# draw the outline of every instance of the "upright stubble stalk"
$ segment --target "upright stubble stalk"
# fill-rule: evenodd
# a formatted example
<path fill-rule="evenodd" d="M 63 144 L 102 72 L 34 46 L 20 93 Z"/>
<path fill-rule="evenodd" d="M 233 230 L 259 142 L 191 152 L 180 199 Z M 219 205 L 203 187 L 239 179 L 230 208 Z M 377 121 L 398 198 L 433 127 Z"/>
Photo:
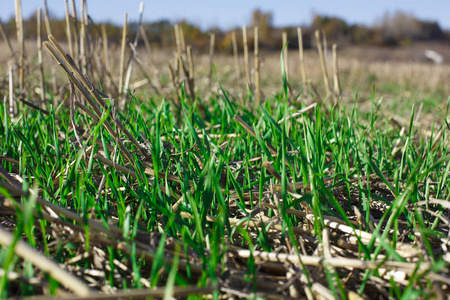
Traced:
<path fill-rule="evenodd" d="M 250 80 L 250 74 L 249 61 L 248 48 L 247 29 L 245 25 L 244 25 L 242 29 L 243 33 L 243 37 L 244 55 L 245 71 L 246 77 L 246 81 L 247 85 L 250 85 L 251 81 Z"/>
<path fill-rule="evenodd" d="M 73 38 L 75 46 L 74 49 L 73 58 L 77 61 L 80 54 L 79 43 L 79 39 L 78 22 L 77 15 L 76 11 L 75 0 L 71 0 L 72 18 L 74 22 L 74 38 Z"/>
<path fill-rule="evenodd" d="M 284 47 L 283 54 L 284 60 L 284 64 L 286 75 L 286 79 L 288 82 L 289 78 L 288 53 L 288 47 L 287 43 L 288 43 L 287 37 L 287 33 L 285 30 L 282 34 L 282 43 L 283 43 L 282 47 Z"/>
<path fill-rule="evenodd" d="M 213 66 L 212 68 L 214 52 L 215 40 L 215 35 L 216 34 L 212 33 L 210 35 L 210 39 L 209 56 L 209 82 L 210 86 L 212 82 L 212 78 Z"/>
<path fill-rule="evenodd" d="M 48 1 L 44 0 L 44 18 L 46 29 L 47 35 L 51 35 L 51 30 L 49 14 L 48 9 L 47 2 Z M 53 63 L 51 66 L 52 86 L 52 92 L 55 93 L 57 92 L 56 71 L 56 69 Z"/>
<path fill-rule="evenodd" d="M 19 88 L 20 92 L 22 92 L 24 85 L 24 39 L 23 24 L 22 11 L 21 2 L 20 0 L 16 0 L 15 3 L 16 17 L 16 21 L 17 39 L 19 46 Z"/>
<path fill-rule="evenodd" d="M 330 95 L 331 93 L 326 65 L 321 42 L 320 38 L 320 34 L 319 30 L 316 30 L 315 33 L 316 41 L 319 55 L 321 63 L 323 78 L 327 94 Z"/>
<path fill-rule="evenodd" d="M 13 69 L 13 65 L 12 61 L 9 61 L 8 64 L 9 85 L 9 118 L 10 116 L 11 120 L 14 120 L 15 116 L 15 110 L 14 91 L 14 82 Z"/>
<path fill-rule="evenodd" d="M 38 58 L 38 63 L 40 74 L 40 84 L 41 94 L 40 92 L 41 100 L 44 101 L 45 99 L 45 84 L 44 75 L 43 64 L 42 47 L 41 26 L 41 8 L 38 8 L 37 13 L 37 38 Z"/>
<path fill-rule="evenodd" d="M 110 78 L 109 74 L 111 74 L 111 69 L 109 53 L 108 40 L 106 29 L 106 25 L 104 23 L 101 28 L 102 33 L 103 47 L 103 62 L 105 69 L 108 74 L 108 76 L 106 76 L 107 84 L 109 86 L 111 85 Z"/>
<path fill-rule="evenodd" d="M 237 44 L 236 33 L 234 30 L 232 33 L 232 41 L 234 58 L 236 73 L 237 87 L 238 85 L 240 91 L 241 87 L 241 82 L 240 84 L 241 76 L 241 72 L 239 60 L 238 48 Z M 241 93 L 241 103 L 244 107 L 245 103 L 243 93 Z"/>
<path fill-rule="evenodd" d="M 72 42 L 72 33 L 70 21 L 69 7 L 68 0 L 65 0 L 65 12 L 66 30 L 69 47 L 69 52 L 72 57 L 74 57 L 74 54 Z"/>
<path fill-rule="evenodd" d="M 339 80 L 338 62 L 337 49 L 337 45 L 335 44 L 332 45 L 333 59 L 333 71 L 334 77 L 333 75 L 334 81 L 334 89 L 335 101 L 334 99 L 335 104 L 338 104 L 339 101 L 341 96 L 341 92 Z"/>
<path fill-rule="evenodd" d="M 123 87 L 124 73 L 125 55 L 127 36 L 127 14 L 125 11 L 124 19 L 124 23 L 122 35 L 121 50 L 120 66 L 119 73 L 119 93 L 121 96 L 124 90 Z"/>
<path fill-rule="evenodd" d="M 255 90 L 256 102 L 259 106 L 261 103 L 260 87 L 259 60 L 259 42 L 258 33 L 259 31 L 257 25 L 254 29 L 254 50 L 255 70 Z"/>
<path fill-rule="evenodd" d="M 190 45 L 188 45 L 186 49 L 187 49 L 187 54 L 189 70 L 189 79 L 188 81 L 192 99 L 194 100 L 195 98 L 195 85 L 194 66 L 192 52 L 192 46 Z"/>
<path fill-rule="evenodd" d="M 302 33 L 301 28 L 299 27 L 297 28 L 299 53 L 300 66 L 302 82 L 304 85 L 307 81 L 306 76 L 306 72 L 304 60 L 303 46 Z"/>
<path fill-rule="evenodd" d="M 135 51 L 132 51 L 130 59 L 128 64 L 127 69 L 124 85 L 124 89 L 125 91 L 129 89 L 129 85 L 131 78 L 132 71 L 135 58 Z M 144 2 L 140 2 L 140 7 L 139 11 L 140 15 L 138 27 L 142 25 L 143 14 L 144 8 Z M 133 42 L 133 49 L 136 49 L 137 47 L 139 36 L 139 29 L 136 33 L 135 38 Z M 122 94 L 121 108 L 122 110 L 125 106 L 125 93 Z"/>

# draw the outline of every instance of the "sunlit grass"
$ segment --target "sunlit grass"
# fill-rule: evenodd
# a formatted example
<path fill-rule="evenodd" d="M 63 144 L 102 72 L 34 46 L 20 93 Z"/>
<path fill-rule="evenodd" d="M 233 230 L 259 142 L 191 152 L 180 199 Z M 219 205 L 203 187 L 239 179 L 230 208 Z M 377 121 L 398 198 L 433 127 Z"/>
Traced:
<path fill-rule="evenodd" d="M 3 155 L 15 161 L 2 160 L 3 173 L 16 176 L 8 182 L 8 175 L 2 175 L 7 183 L 21 188 L 25 193 L 23 197 L 11 196 L 9 186 L 2 187 L 2 195 L 14 202 L 8 202 L 15 240 L 22 239 L 69 268 L 99 269 L 92 259 L 95 252 L 103 258 L 102 268 L 93 287 L 137 288 L 166 285 L 169 295 L 175 286 L 194 285 L 206 287 L 212 286 L 225 293 L 231 283 L 223 276 L 230 271 L 248 285 L 240 292 L 270 297 L 274 291 L 266 290 L 260 280 L 269 273 L 258 268 L 262 261 L 255 256 L 247 260 L 229 261 L 242 249 L 301 255 L 321 256 L 347 249 L 346 257 L 377 261 L 410 262 L 413 271 L 407 274 L 407 284 L 385 277 L 382 265 L 364 270 L 349 281 L 343 279 L 349 274 L 344 265 L 315 269 L 292 265 L 306 277 L 299 282 L 315 294 L 314 282 L 322 282 L 317 272 L 326 275 L 323 282 L 333 296 L 346 298 L 350 289 L 364 294 L 376 286 L 380 295 L 431 296 L 432 277 L 445 271 L 448 264 L 436 243 L 446 238 L 448 228 L 440 225 L 445 219 L 444 206 L 420 204 L 424 200 L 449 198 L 447 127 L 436 124 L 428 138 L 415 129 L 414 106 L 409 124 L 402 124 L 406 130 L 394 126 L 380 115 L 381 106 L 373 95 L 372 111 L 366 112 L 318 103 L 315 108 L 290 119 L 292 114 L 307 105 L 289 105 L 286 92 L 270 97 L 262 107 L 242 107 L 218 94 L 207 100 L 200 99 L 193 103 L 181 89 L 181 106 L 176 106 L 164 99 L 155 100 L 132 98 L 125 111 L 119 114 L 110 106 L 99 123 L 79 112 L 75 112 L 75 124 L 85 130 L 81 145 L 76 142 L 67 108 L 48 106 L 49 115 L 27 107 L 13 121 L 1 105 L 0 145 Z M 22 281 L 19 285 L 2 277 L 2 296 L 31 295 L 49 289 L 55 293 L 61 286 L 28 263 L 23 264 L 10 248 L 2 248 L 0 258 L 4 272 L 39 279 L 35 285 Z M 125 144 L 135 159 L 134 166 L 125 160 L 115 143 L 115 138 L 104 129 L 102 121 L 120 119 L 139 142 L 147 148 L 152 157 L 145 158 L 131 143 Z M 61 215 L 59 221 L 41 217 L 47 209 L 35 202 L 36 196 L 82 216 L 79 224 Z M 88 220 L 98 220 L 105 228 L 120 235 L 102 237 L 91 228 Z M 354 231 L 344 233 L 327 225 L 327 216 L 334 216 Z M 145 233 L 157 234 L 158 243 L 150 242 L 151 259 L 142 253 Z M 264 161 L 270 162 L 281 177 L 280 183 L 261 166 Z M 311 216 L 305 218 L 291 213 L 303 210 L 302 201 L 311 207 Z M 77 224 L 82 230 L 71 235 L 59 222 Z M 285 185 L 301 181 L 304 185 L 296 191 L 300 198 L 289 192 Z M 254 129 L 255 139 L 234 118 L 236 114 Z M 115 162 L 110 167 L 97 158 L 96 153 Z M 374 276 L 389 283 L 386 287 L 378 287 Z M 358 235 L 359 230 L 371 233 L 369 241 Z M 343 249 L 341 242 L 351 237 L 357 238 Z M 135 175 L 121 171 L 114 164 L 133 170 Z M 145 165 L 152 166 L 155 176 L 148 176 Z M 202 101 L 209 111 L 202 111 L 196 103 Z M 120 240 L 128 247 L 126 251 L 116 245 Z M 275 203 L 272 208 L 264 208 L 263 203 Z M 268 144 L 275 148 L 276 156 L 269 151 Z M 324 229 L 332 234 L 324 238 Z M 419 268 L 423 263 L 428 266 L 426 270 Z M 303 235 L 293 228 L 304 229 Z M 276 183 L 280 187 L 274 195 Z M 89 281 L 86 273 L 82 278 Z"/>

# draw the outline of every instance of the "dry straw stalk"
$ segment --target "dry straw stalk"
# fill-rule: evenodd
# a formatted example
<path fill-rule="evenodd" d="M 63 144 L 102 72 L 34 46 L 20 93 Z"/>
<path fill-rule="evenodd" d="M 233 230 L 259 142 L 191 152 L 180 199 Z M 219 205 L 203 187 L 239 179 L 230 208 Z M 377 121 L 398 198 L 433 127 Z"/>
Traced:
<path fill-rule="evenodd" d="M 122 95 L 124 91 L 123 86 L 125 59 L 125 55 L 127 36 L 127 14 L 125 11 L 124 20 L 124 24 L 122 33 L 121 52 L 120 60 L 119 75 L 119 94 Z"/>
<path fill-rule="evenodd" d="M 62 268 L 52 260 L 49 259 L 25 242 L 23 241 L 15 241 L 13 235 L 0 227 L 0 244 L 4 247 L 9 247 L 14 246 L 14 251 L 16 255 L 30 262 L 44 272 L 49 274 L 54 279 L 77 295 L 82 297 L 87 296 L 91 293 L 90 288 L 84 284 L 81 280 Z"/>
<path fill-rule="evenodd" d="M 24 57 L 25 53 L 24 44 L 23 20 L 22 15 L 22 9 L 21 2 L 20 0 L 16 0 L 15 2 L 16 16 L 16 21 L 17 39 L 19 46 L 19 88 L 21 93 L 24 87 Z"/>
<path fill-rule="evenodd" d="M 41 26 L 41 8 L 38 8 L 37 13 L 37 38 L 38 58 L 38 62 L 40 77 L 40 87 L 41 91 L 40 92 L 41 100 L 44 101 L 45 97 L 45 86 L 44 71 L 43 64 L 42 47 Z"/>
<path fill-rule="evenodd" d="M 298 27 L 297 30 L 298 38 L 299 56 L 300 63 L 300 67 L 302 82 L 304 85 L 307 81 L 306 76 L 306 72 L 304 58 L 303 47 L 303 43 L 302 32 L 300 27 Z"/>
<path fill-rule="evenodd" d="M 247 27 L 244 25 L 242 29 L 243 35 L 244 56 L 245 72 L 247 86 L 251 84 L 250 77 L 249 58 L 248 51 L 248 44 L 247 31 Z"/>
<path fill-rule="evenodd" d="M 101 95 L 78 69 L 71 58 L 64 52 L 60 46 L 52 36 L 49 36 L 49 41 L 52 43 L 44 42 L 44 46 L 49 50 L 55 59 L 65 71 L 70 79 L 88 102 L 93 110 L 97 118 L 100 119 L 102 114 L 100 110 L 99 105 L 104 109 L 107 109 L 107 105 L 103 100 Z M 106 120 L 104 124 L 110 134 L 114 137 L 126 159 L 133 165 L 134 161 L 131 155 L 119 139 L 109 123 Z M 131 141 L 134 144 L 142 151 L 146 151 L 126 129 L 120 121 L 119 119 L 115 122 L 120 129 Z M 95 103 L 92 99 L 96 101 Z"/>
<path fill-rule="evenodd" d="M 260 72 L 259 55 L 259 39 L 258 41 L 259 35 L 259 31 L 257 25 L 254 29 L 254 50 L 255 70 L 255 93 L 257 106 L 261 104 L 260 83 L 260 77 L 259 70 Z"/>
<path fill-rule="evenodd" d="M 333 59 L 333 72 L 334 86 L 335 102 L 336 104 L 339 100 L 341 96 L 341 91 L 339 79 L 338 60 L 337 49 L 337 45 L 335 44 L 334 43 L 332 47 Z"/>
<path fill-rule="evenodd" d="M 72 57 L 74 57 L 74 54 L 72 40 L 72 30 L 70 21 L 70 17 L 68 0 L 65 0 L 65 13 L 66 27 L 66 31 L 68 42 L 69 48 L 69 52 Z"/>
<path fill-rule="evenodd" d="M 289 68 L 288 49 L 288 41 L 287 32 L 285 31 L 283 31 L 282 36 L 282 47 L 284 47 L 283 53 L 284 61 L 284 66 L 286 74 L 286 80 L 289 80 Z"/>
<path fill-rule="evenodd" d="M 325 86 L 326 91 L 329 96 L 331 93 L 330 85 L 329 82 L 327 69 L 324 55 L 320 38 L 320 34 L 319 30 L 316 30 L 315 33 L 316 42 L 321 64 L 323 79 Z"/>
<path fill-rule="evenodd" d="M 215 33 L 211 33 L 210 36 L 209 55 L 209 82 L 210 86 L 212 82 L 213 64 L 213 60 L 215 44 Z"/>

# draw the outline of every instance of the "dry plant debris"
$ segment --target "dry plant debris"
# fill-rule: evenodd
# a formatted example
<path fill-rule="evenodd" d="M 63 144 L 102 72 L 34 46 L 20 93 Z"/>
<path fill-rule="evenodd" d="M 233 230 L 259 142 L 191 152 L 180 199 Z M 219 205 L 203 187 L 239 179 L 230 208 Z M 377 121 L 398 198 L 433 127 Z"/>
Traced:
<path fill-rule="evenodd" d="M 415 127 L 420 120 L 413 109 L 409 122 L 389 115 L 373 97 L 371 112 L 348 110 L 337 81 L 332 92 L 327 81 L 327 96 L 323 97 L 306 75 L 302 48 L 300 52 L 304 91 L 294 98 L 281 56 L 283 92 L 269 98 L 262 91 L 262 82 L 256 82 L 257 96 L 242 94 L 231 95 L 220 86 L 214 88 L 211 69 L 204 84 L 195 76 L 191 46 L 185 46 L 181 27 L 177 27 L 177 51 L 174 63 L 169 65 L 171 80 L 168 94 L 155 75 L 146 74 L 136 49 L 138 36 L 130 46 L 132 51 L 125 82 L 128 87 L 134 65 L 140 66 L 144 81 L 167 99 L 140 99 L 120 84 L 117 95 L 111 65 L 102 65 L 97 56 L 73 57 L 51 35 L 44 45 L 63 72 L 70 90 L 62 90 L 58 104 L 51 91 L 43 91 L 44 100 L 53 95 L 52 102 L 36 104 L 27 97 L 23 57 L 19 56 L 21 110 L 1 104 L 0 229 L 0 296 L 19 297 L 81 299 L 202 298 L 331 299 L 444 298 L 450 295 L 449 252 L 449 181 L 448 124 L 430 128 Z M 124 78 L 126 45 L 122 45 L 120 83 Z M 241 76 L 236 49 L 233 50 L 237 77 Z M 98 86 L 102 78 L 109 82 L 111 92 Z M 328 79 L 325 61 L 320 50 L 324 81 Z M 255 71 L 259 74 L 259 53 L 255 53 Z M 336 56 L 333 78 L 339 81 Z M 210 57 L 213 61 L 214 39 L 212 35 Z M 104 36 L 98 39 L 104 44 L 108 41 Z M 103 48 L 95 48 L 101 57 Z M 14 85 L 11 75 L 7 84 Z"/>

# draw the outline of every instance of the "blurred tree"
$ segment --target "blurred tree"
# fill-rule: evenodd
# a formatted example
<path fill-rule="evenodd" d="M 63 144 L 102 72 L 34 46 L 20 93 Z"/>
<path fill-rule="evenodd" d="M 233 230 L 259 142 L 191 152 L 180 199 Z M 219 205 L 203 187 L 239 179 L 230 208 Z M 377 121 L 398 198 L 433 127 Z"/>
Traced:
<path fill-rule="evenodd" d="M 23 25 L 24 35 L 24 39 L 36 39 L 37 35 L 37 13 L 33 13 L 28 19 L 29 20 L 24 20 Z M 44 38 L 46 32 L 44 29 L 43 32 L 43 36 Z M 44 24 L 44 20 L 43 17 L 41 21 L 43 25 Z"/>
<path fill-rule="evenodd" d="M 182 20 L 179 24 L 181 29 L 183 30 L 183 32 L 186 44 L 191 44 L 194 48 L 198 49 L 201 48 L 205 48 L 208 43 L 208 37 L 207 33 L 202 32 L 200 28 L 192 24 L 187 22 L 186 20 Z"/>
<path fill-rule="evenodd" d="M 349 31 L 349 27 L 346 22 L 342 19 L 336 17 L 332 17 L 316 15 L 313 17 L 313 21 L 311 25 L 312 29 L 315 30 L 317 29 L 324 30 L 327 37 L 329 39 L 336 42 L 344 42 L 344 38 L 348 35 Z"/>
<path fill-rule="evenodd" d="M 445 38 L 445 34 L 444 33 L 437 22 L 422 21 L 418 20 L 421 31 L 419 36 L 417 37 L 418 39 L 427 40 L 440 40 Z"/>
<path fill-rule="evenodd" d="M 232 42 L 232 33 L 231 31 L 227 33 L 226 33 L 224 37 L 219 42 L 217 46 L 217 49 L 223 52 L 225 52 L 229 54 L 231 54 L 233 53 Z"/>
<path fill-rule="evenodd" d="M 380 29 L 383 34 L 385 41 L 389 44 L 395 44 L 404 43 L 404 41 L 423 40 L 440 40 L 445 38 L 445 35 L 437 22 L 433 22 L 418 20 L 414 15 L 398 11 L 394 15 L 386 12 L 382 18 L 376 23 L 376 27 Z"/>
<path fill-rule="evenodd" d="M 175 38 L 173 25 L 170 21 L 166 20 L 161 20 L 156 22 L 150 23 L 145 23 L 143 24 L 145 31 L 148 36 L 150 43 L 155 43 L 159 47 L 166 47 L 170 46 L 175 45 Z"/>
<path fill-rule="evenodd" d="M 110 41 L 120 41 L 122 35 L 122 31 L 121 27 L 115 25 L 109 22 L 107 22 L 106 24 L 105 22 L 105 27 L 107 36 Z"/>
<path fill-rule="evenodd" d="M 371 36 L 371 32 L 369 28 L 368 27 L 355 24 L 356 25 L 352 25 L 349 29 L 349 32 L 351 36 L 351 41 L 356 44 L 366 44 L 368 43 Z"/>
<path fill-rule="evenodd" d="M 450 41 L 450 30 L 446 30 L 443 32 L 444 36 L 444 40 L 445 39 L 449 41 Z"/>
<path fill-rule="evenodd" d="M 420 27 L 418 22 L 416 18 L 410 14 L 402 12 L 397 12 L 392 15 L 387 11 L 378 23 L 376 25 L 381 31 L 385 40 L 386 44 L 391 45 L 395 45 L 399 43 L 404 40 L 411 40 L 420 33 Z"/>
<path fill-rule="evenodd" d="M 362 45 L 368 44 L 373 45 L 382 46 L 386 44 L 382 32 L 378 29 L 355 24 L 349 27 L 350 42 L 353 44 Z"/>
<path fill-rule="evenodd" d="M 273 26 L 272 25 L 273 20 L 273 16 L 271 12 L 263 12 L 259 9 L 255 9 L 252 13 L 251 26 L 252 29 L 257 26 L 258 26 L 259 30 L 259 40 L 261 44 L 265 44 L 270 43 L 270 42 L 272 38 L 272 34 L 271 36 Z"/>
<path fill-rule="evenodd" d="M 303 40 L 303 47 L 308 48 L 315 45 L 314 33 L 316 29 L 323 30 L 331 42 L 337 42 L 341 45 L 347 43 L 381 45 L 407 45 L 417 40 L 450 40 L 450 31 L 444 32 L 437 22 L 420 20 L 410 13 L 398 12 L 393 14 L 385 13 L 372 27 L 355 24 L 350 26 L 342 18 L 318 15 L 314 15 L 311 25 L 302 26 Z M 288 34 L 289 48 L 298 48 L 296 26 L 285 28 L 273 28 L 273 16 L 270 11 L 266 12 L 256 8 L 251 14 L 250 25 L 248 32 L 248 44 L 251 49 L 254 43 L 253 30 L 255 26 L 259 26 L 259 39 L 261 49 L 274 50 L 280 50 L 282 32 L 284 31 Z M 190 44 L 198 51 L 208 51 L 209 43 L 209 33 L 214 32 L 216 49 L 220 51 L 227 51 L 232 53 L 232 46 L 231 31 L 224 31 L 217 27 L 204 31 L 197 26 L 184 20 L 179 23 L 183 31 L 186 44 Z M 143 24 L 145 31 L 150 42 L 156 46 L 162 48 L 173 47 L 175 43 L 174 24 L 167 20 L 161 20 L 156 22 Z M 62 41 L 66 40 L 65 19 L 59 19 L 50 13 L 50 24 L 52 32 L 56 39 Z M 122 33 L 121 24 L 105 23 L 108 39 L 113 43 L 120 43 Z M 36 14 L 33 14 L 24 21 L 24 39 L 36 39 Z M 11 16 L 3 25 L 10 39 L 15 40 L 16 36 L 15 16 Z M 89 31 L 94 40 L 99 36 L 99 24 L 90 23 Z M 132 21 L 129 25 L 129 37 L 134 37 L 137 29 L 137 23 Z M 240 28 L 236 28 L 238 45 L 242 46 L 242 33 Z M 45 40 L 46 31 L 44 28 L 42 36 Z"/>

